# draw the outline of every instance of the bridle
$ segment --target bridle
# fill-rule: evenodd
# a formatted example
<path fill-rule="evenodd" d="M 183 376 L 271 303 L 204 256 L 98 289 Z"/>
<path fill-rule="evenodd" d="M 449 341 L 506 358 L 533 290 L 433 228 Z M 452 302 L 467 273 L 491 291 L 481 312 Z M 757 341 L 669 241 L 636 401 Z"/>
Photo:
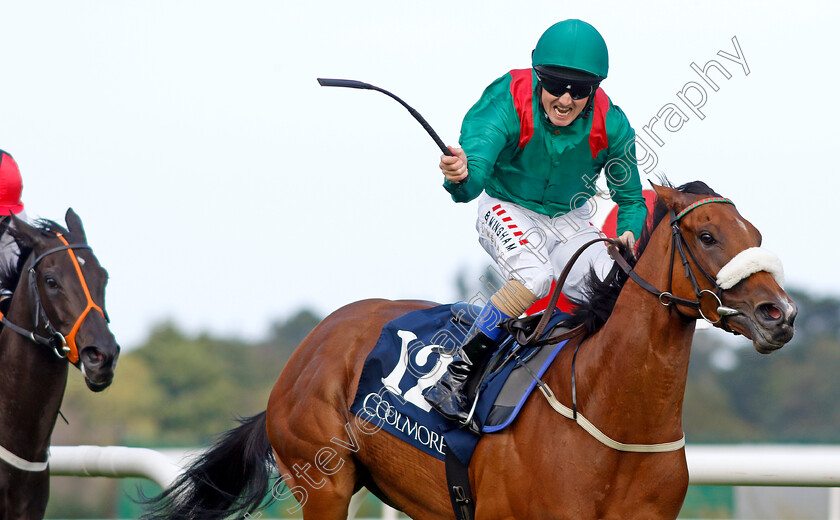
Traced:
<path fill-rule="evenodd" d="M 28 270 L 30 292 L 35 299 L 34 320 L 34 330 L 38 329 L 40 320 L 42 320 L 48 335 L 42 336 L 13 323 L 0 311 L 0 321 L 6 327 L 38 344 L 51 348 L 59 358 L 66 358 L 75 365 L 79 360 L 79 352 L 76 343 L 76 335 L 82 324 L 92 309 L 97 310 L 108 323 L 108 317 L 101 307 L 94 303 L 80 265 L 73 250 L 84 249 L 92 249 L 87 244 L 81 243 L 70 244 L 60 232 L 54 232 L 63 245 L 48 250 L 42 253 L 33 260 Z M 69 333 L 65 336 L 55 328 L 49 319 L 43 306 L 37 284 L 37 274 L 36 269 L 42 260 L 48 256 L 62 251 L 67 251 L 73 264 L 87 301 L 87 305 L 75 322 Z"/>
<path fill-rule="evenodd" d="M 703 205 L 710 203 L 724 203 L 734 205 L 730 199 L 715 196 L 700 200 L 688 206 L 678 214 L 671 210 L 671 221 L 672 243 L 669 270 L 668 291 L 662 291 L 638 275 L 618 250 L 618 242 L 611 238 L 597 238 L 583 244 L 572 256 L 557 280 L 555 288 L 547 305 L 547 309 L 555 309 L 566 280 L 574 264 L 587 248 L 597 243 L 607 242 L 612 257 L 617 265 L 624 273 L 641 287 L 656 296 L 665 307 L 677 305 L 696 309 L 705 320 L 713 324 L 721 323 L 721 327 L 726 331 L 737 334 L 721 321 L 726 317 L 741 313 L 736 310 L 722 305 L 721 297 L 723 290 L 714 278 L 705 271 L 697 261 L 696 257 L 688 245 L 680 227 L 680 221 L 686 214 Z M 541 338 L 551 318 L 551 313 L 546 311 L 540 319 L 536 327 L 530 335 L 523 330 L 514 327 L 507 329 L 521 346 L 555 343 L 585 333 L 585 329 L 582 325 L 558 335 Z M 677 251 L 685 270 L 686 276 L 690 281 L 694 289 L 696 300 L 687 299 L 675 296 L 672 289 L 675 260 Z M 717 303 L 718 320 L 712 321 L 702 311 L 701 301 L 705 294 L 713 296 Z M 689 256 L 705 278 L 712 283 L 713 289 L 701 289 L 689 262 Z M 688 318 L 674 307 L 681 316 Z"/>
<path fill-rule="evenodd" d="M 34 259 L 28 269 L 29 283 L 29 289 L 35 300 L 35 308 L 33 312 L 34 329 L 37 330 L 41 319 L 49 335 L 43 336 L 12 323 L 1 311 L 0 320 L 4 326 L 36 343 L 52 349 L 59 358 L 65 358 L 75 365 L 79 360 L 79 352 L 75 341 L 76 335 L 82 324 L 92 309 L 96 310 L 108 321 L 108 317 L 101 307 L 94 303 L 80 265 L 74 251 L 81 249 L 92 249 L 87 244 L 81 243 L 70 244 L 60 232 L 54 232 L 63 245 L 46 250 Z M 47 256 L 66 250 L 73 264 L 87 301 L 87 305 L 75 322 L 69 333 L 65 336 L 52 325 L 42 304 L 37 285 L 37 267 Z M 16 455 L 4 447 L 0 445 L 0 460 L 19 470 L 29 472 L 38 472 L 47 471 L 50 455 L 47 451 L 47 460 L 40 462 L 31 462 Z"/>
<path fill-rule="evenodd" d="M 715 279 L 699 263 L 696 256 L 689 246 L 680 227 L 680 220 L 693 210 L 703 205 L 711 203 L 723 203 L 735 206 L 730 199 L 716 196 L 703 199 L 695 202 L 684 209 L 678 215 L 674 210 L 670 210 L 670 220 L 672 239 L 671 255 L 669 265 L 669 279 L 667 291 L 661 291 L 638 275 L 620 254 L 613 255 L 616 262 L 628 276 L 644 289 L 657 296 L 661 304 L 667 307 L 673 307 L 682 316 L 688 319 L 693 319 L 680 312 L 677 306 L 683 306 L 697 310 L 701 317 L 712 325 L 720 323 L 721 329 L 737 335 L 724 321 L 726 317 L 738 314 L 741 312 L 721 304 L 723 290 Z M 695 294 L 695 300 L 688 299 L 675 296 L 672 290 L 675 258 L 678 252 L 684 269 L 686 278 L 690 281 Z M 713 320 L 705 315 L 702 308 L 702 301 L 705 295 L 711 296 L 716 302 L 715 308 L 718 315 L 717 320 Z M 712 285 L 712 289 L 701 289 L 690 263 L 689 257 L 706 280 Z"/>
<path fill-rule="evenodd" d="M 684 319 L 694 319 L 681 313 L 675 306 L 684 306 L 697 310 L 702 318 L 713 324 L 719 323 L 724 330 L 736 334 L 723 320 L 740 312 L 722 304 L 721 297 L 724 290 L 720 283 L 703 269 L 687 242 L 680 226 L 681 219 L 696 208 L 709 203 L 735 204 L 727 198 L 713 196 L 694 202 L 679 213 L 670 210 L 672 242 L 669 272 L 668 291 L 661 291 L 638 275 L 617 249 L 618 242 L 614 239 L 602 238 L 592 240 L 583 245 L 571 258 L 558 279 L 547 308 L 554 309 L 571 267 L 587 247 L 596 243 L 607 242 L 612 256 L 618 266 L 642 288 L 655 295 L 664 306 L 674 308 Z M 577 341 L 571 363 L 572 409 L 559 402 L 547 384 L 532 373 L 531 374 L 552 409 L 577 423 L 601 443 L 617 451 L 644 453 L 658 453 L 675 451 L 684 448 L 685 436 L 675 441 L 656 444 L 628 444 L 616 441 L 602 432 L 578 411 L 575 370 L 577 354 L 583 339 Z M 540 339 L 552 313 L 547 311 L 543 315 L 533 333 L 527 337 L 523 331 L 507 330 L 513 333 L 520 345 L 552 343 L 577 337 L 581 338 L 585 331 L 584 324 L 555 336 Z M 675 261 L 677 252 L 684 267 L 686 276 L 692 284 L 696 299 L 694 300 L 674 296 L 672 287 Z M 717 304 L 718 319 L 713 321 L 703 313 L 701 301 L 705 294 L 713 296 Z M 690 263 L 689 256 L 700 272 L 712 285 L 713 289 L 701 289 Z M 728 288 L 750 274 L 742 271 L 726 284 Z M 737 267 L 739 253 L 722 268 L 721 272 L 730 267 Z M 607 276 L 614 276 L 614 270 Z"/>

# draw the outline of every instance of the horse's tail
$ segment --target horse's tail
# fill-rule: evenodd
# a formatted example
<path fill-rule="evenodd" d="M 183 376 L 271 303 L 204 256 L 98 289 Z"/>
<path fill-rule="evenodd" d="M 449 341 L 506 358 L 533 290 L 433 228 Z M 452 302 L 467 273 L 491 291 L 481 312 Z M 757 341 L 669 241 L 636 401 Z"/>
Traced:
<path fill-rule="evenodd" d="M 150 511 L 141 518 L 145 520 L 210 520 L 227 518 L 233 514 L 238 519 L 261 508 L 269 490 L 272 468 L 275 463 L 266 430 L 266 411 L 254 416 L 239 420 L 241 425 L 224 433 L 213 447 L 191 463 L 173 485 L 157 496 L 144 501 L 153 505 Z"/>

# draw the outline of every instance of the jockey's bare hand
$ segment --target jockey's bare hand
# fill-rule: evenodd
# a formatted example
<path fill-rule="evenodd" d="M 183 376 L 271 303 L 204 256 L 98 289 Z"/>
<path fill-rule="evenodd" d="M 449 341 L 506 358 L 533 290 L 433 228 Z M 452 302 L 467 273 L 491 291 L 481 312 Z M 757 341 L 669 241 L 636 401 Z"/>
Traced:
<path fill-rule="evenodd" d="M 617 241 L 621 243 L 627 250 L 631 252 L 635 259 L 635 243 L 636 241 L 633 232 L 628 230 L 624 232 L 621 236 L 617 237 Z"/>
<path fill-rule="evenodd" d="M 442 155 L 439 166 L 446 179 L 451 182 L 458 183 L 462 182 L 469 176 L 467 165 L 467 157 L 464 151 L 460 148 L 448 146 L 449 151 L 454 155 L 452 156 Z"/>

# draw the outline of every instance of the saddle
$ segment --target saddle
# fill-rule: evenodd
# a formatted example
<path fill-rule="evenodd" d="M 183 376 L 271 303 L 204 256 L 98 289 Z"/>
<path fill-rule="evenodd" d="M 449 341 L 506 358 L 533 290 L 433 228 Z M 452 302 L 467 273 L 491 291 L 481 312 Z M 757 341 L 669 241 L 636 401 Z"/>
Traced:
<path fill-rule="evenodd" d="M 487 433 L 501 430 L 512 422 L 519 409 L 535 386 L 538 379 L 546 369 L 564 343 L 577 330 L 569 328 L 564 323 L 571 315 L 557 311 L 552 315 L 542 336 L 529 344 L 521 343 L 520 339 L 532 336 L 542 317 L 542 313 L 506 321 L 502 326 L 510 335 L 506 337 L 475 380 L 474 386 L 475 394 L 474 415 L 481 432 Z M 543 348 L 552 344 L 555 348 Z"/>
<path fill-rule="evenodd" d="M 525 399 L 533 388 L 537 374 L 543 372 L 549 358 L 553 361 L 552 349 L 541 349 L 547 345 L 556 345 L 584 331 L 581 327 L 571 328 L 564 323 L 571 315 L 558 311 L 553 313 L 539 338 L 533 337 L 546 311 L 524 317 L 506 320 L 500 325 L 508 334 L 501 342 L 492 356 L 479 369 L 478 376 L 467 382 L 467 391 L 473 402 L 473 433 L 497 431 L 508 425 L 515 418 L 516 404 Z M 452 318 L 467 328 L 473 325 L 475 315 L 468 302 L 459 302 L 451 305 Z"/>

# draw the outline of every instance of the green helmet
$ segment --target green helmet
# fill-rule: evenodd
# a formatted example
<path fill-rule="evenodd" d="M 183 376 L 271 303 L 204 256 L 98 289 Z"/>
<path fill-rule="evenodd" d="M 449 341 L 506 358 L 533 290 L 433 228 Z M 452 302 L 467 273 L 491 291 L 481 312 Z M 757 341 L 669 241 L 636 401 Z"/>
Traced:
<path fill-rule="evenodd" d="M 540 38 L 532 54 L 532 67 L 559 67 L 581 71 L 597 76 L 602 79 L 606 78 L 609 66 L 608 61 L 608 51 L 604 39 L 596 29 L 588 23 L 575 19 L 570 19 L 556 23 L 546 30 Z"/>

